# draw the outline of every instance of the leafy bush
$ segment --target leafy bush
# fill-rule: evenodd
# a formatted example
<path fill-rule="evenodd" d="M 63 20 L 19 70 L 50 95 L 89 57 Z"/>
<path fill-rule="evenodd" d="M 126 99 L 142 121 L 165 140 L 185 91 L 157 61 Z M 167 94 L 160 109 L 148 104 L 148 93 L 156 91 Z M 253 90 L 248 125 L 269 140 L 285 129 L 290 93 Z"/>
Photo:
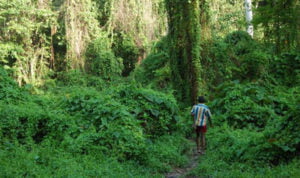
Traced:
<path fill-rule="evenodd" d="M 54 111 L 48 112 L 38 105 L 34 103 L 27 102 L 26 104 L 12 105 L 8 105 L 0 104 L 0 118 L 1 122 L 0 127 L 0 137 L 11 142 L 14 142 L 24 144 L 39 143 L 47 139 L 51 140 L 53 144 L 62 141 L 67 131 L 72 125 L 72 120 L 67 116 L 58 111 Z"/>
<path fill-rule="evenodd" d="M 279 56 L 274 56 L 274 58 L 270 66 L 271 75 L 276 84 L 281 84 L 292 87 L 295 86 L 299 86 L 300 82 L 300 54 L 295 52 L 289 52 L 291 53 L 286 53 L 282 54 Z"/>
<path fill-rule="evenodd" d="M 169 64 L 169 60 L 167 39 L 163 38 L 162 40 L 155 45 L 151 53 L 147 56 L 147 58 L 143 60 L 141 65 L 136 68 L 134 75 L 135 79 L 141 83 L 145 84 L 149 84 L 153 86 L 160 89 L 169 88 L 170 82 L 171 72 Z"/>
<path fill-rule="evenodd" d="M 180 120 L 178 122 L 178 129 L 177 127 L 178 132 L 185 136 L 187 138 L 193 138 L 195 135 L 194 129 L 192 127 L 194 123 L 194 119 L 192 115 L 191 114 L 191 107 L 186 107 L 188 108 L 181 108 L 180 116 Z"/>
<path fill-rule="evenodd" d="M 85 176 L 90 175 L 96 176 L 101 175 L 119 175 L 105 168 L 105 164 L 113 164 L 125 174 L 129 173 L 125 169 L 132 165 L 137 166 L 138 171 L 130 172 L 134 175 L 139 175 L 145 172 L 150 175 L 149 168 L 156 172 L 164 172 L 171 169 L 171 166 L 183 166 L 187 160 L 185 155 L 190 147 L 189 142 L 179 134 L 173 135 L 165 135 L 182 131 L 176 128 L 180 117 L 177 104 L 173 96 L 148 89 L 139 88 L 135 84 L 127 85 L 113 86 L 101 92 L 94 88 L 82 87 L 61 87 L 50 90 L 44 96 L 31 95 L 28 101 L 10 105 L 0 102 L 0 149 L 0 159 L 4 160 L 15 159 L 10 165 L 22 166 L 14 172 L 7 164 L 1 164 L 1 169 L 11 173 L 1 173 L 1 176 L 11 176 L 26 175 L 30 176 L 51 175 L 60 175 L 64 176 L 79 175 Z M 122 165 L 116 161 L 102 163 L 98 160 L 107 159 L 109 157 L 127 164 Z M 98 164 L 100 167 L 88 166 Z M 27 166 L 23 165 L 27 162 Z"/>
<path fill-rule="evenodd" d="M 167 95 L 148 89 L 139 88 L 134 85 L 122 85 L 118 87 L 112 87 L 102 92 L 91 89 L 78 88 L 69 92 L 63 100 L 61 100 L 62 106 L 72 117 L 76 118 L 76 124 L 78 128 L 71 133 L 68 139 L 66 139 L 63 145 L 69 150 L 81 153 L 90 153 L 98 151 L 118 157 L 118 159 L 137 159 L 141 161 L 145 159 L 144 155 L 146 150 L 145 140 L 147 137 L 152 138 L 156 138 L 162 135 L 175 132 L 177 127 L 177 120 L 179 120 L 178 109 L 174 97 Z"/>
<path fill-rule="evenodd" d="M 130 113 L 134 115 L 136 119 L 140 121 L 144 129 L 145 133 L 152 137 L 157 137 L 166 134 L 171 133 L 177 130 L 177 123 L 180 119 L 179 114 L 179 109 L 176 102 L 175 98 L 171 95 L 164 94 L 150 89 L 140 88 L 133 85 L 125 85 L 118 88 L 113 88 L 116 90 L 108 90 L 114 99 L 118 100 L 124 105 L 128 106 Z"/>
<path fill-rule="evenodd" d="M 249 79 L 255 80 L 259 79 L 266 75 L 267 73 L 270 57 L 270 55 L 263 51 L 261 50 L 255 49 L 249 53 L 242 56 L 241 55 L 242 61 L 240 66 L 242 74 L 242 79 L 246 79 L 251 78 Z M 257 44 L 252 44 L 255 45 Z"/>
<path fill-rule="evenodd" d="M 298 156 L 300 148 L 300 138 L 299 134 L 300 130 L 300 119 L 299 115 L 300 101 L 300 93 L 299 87 L 295 87 L 288 90 L 285 87 L 284 90 L 280 89 L 274 92 L 276 99 L 275 111 L 278 116 L 276 119 L 272 119 L 268 124 L 265 129 L 264 134 L 265 139 L 260 142 L 256 143 L 258 148 L 260 148 L 260 145 L 265 145 L 264 146 L 261 152 L 259 152 L 258 156 L 262 157 L 273 164 L 278 164 L 282 161 L 289 161 L 294 158 Z"/>
<path fill-rule="evenodd" d="M 228 124 L 232 128 L 245 129 L 243 130 L 234 130 L 227 133 L 221 132 L 219 136 L 216 132 L 213 137 L 219 137 L 225 140 L 213 140 L 212 142 L 217 145 L 220 143 L 226 144 L 230 149 L 224 151 L 223 155 L 227 155 L 227 157 L 222 156 L 224 161 L 235 161 L 242 162 L 247 160 L 255 164 L 259 161 L 276 165 L 284 161 L 289 161 L 296 157 L 299 152 L 300 145 L 299 128 L 299 97 L 300 99 L 299 87 L 287 89 L 286 87 L 273 87 L 267 83 L 268 88 L 265 86 L 252 83 L 242 84 L 232 82 L 221 85 L 217 90 L 217 99 L 211 104 L 214 110 L 216 123 L 220 125 Z M 247 139 L 241 141 L 245 143 L 239 143 L 240 136 Z M 252 134 L 253 131 L 259 131 L 259 133 Z M 230 136 L 235 133 L 240 134 Z"/>
<path fill-rule="evenodd" d="M 253 80 L 258 79 L 263 75 L 265 75 L 268 68 L 270 55 L 262 50 L 263 46 L 261 45 L 257 42 L 252 39 L 247 32 L 241 31 L 236 31 L 226 36 L 224 40 L 228 45 L 228 49 L 230 52 L 231 60 L 233 60 L 235 64 L 239 69 L 234 75 L 235 80 L 236 79 L 241 79 L 243 80 L 248 79 Z"/>
<path fill-rule="evenodd" d="M 199 175 L 206 177 L 227 178 L 240 178 L 242 172 L 242 177 L 247 178 L 258 177 L 256 178 L 273 177 L 297 177 L 300 173 L 299 169 L 299 165 L 300 161 L 296 159 L 288 164 L 282 164 L 276 167 L 263 164 L 259 165 L 252 165 L 248 163 L 242 162 L 226 162 L 222 160 L 222 155 L 219 155 L 217 150 L 211 151 L 213 152 L 208 151 L 205 157 L 201 158 L 201 162 L 196 169 L 193 170 L 186 176 L 191 177 Z"/>
<path fill-rule="evenodd" d="M 84 90 L 80 90 L 70 94 L 65 99 L 65 109 L 72 115 L 77 118 L 76 123 L 79 129 L 72 133 L 71 138 L 64 143 L 71 150 L 82 153 L 89 153 L 95 151 L 95 149 L 116 156 L 121 159 L 128 158 L 136 158 L 143 153 L 144 145 L 144 138 L 139 123 L 127 110 L 127 107 L 114 100 L 109 96 L 101 96 L 97 91 L 91 90 Z"/>
<path fill-rule="evenodd" d="M 279 175 L 290 177 L 296 176 L 299 172 L 296 165 L 299 164 L 298 154 L 299 150 L 299 123 L 299 118 L 294 116 L 294 110 L 291 113 L 283 117 L 270 120 L 264 130 L 260 132 L 250 129 L 234 129 L 225 123 L 221 126 L 209 130 L 207 134 L 207 141 L 208 149 L 205 157 L 201 158 L 201 164 L 193 171 L 188 175 L 198 175 L 200 172 L 203 176 L 226 177 L 240 177 L 240 172 L 243 172 L 243 177 L 266 177 L 266 175 L 273 177 Z M 293 119 L 289 118 L 293 114 Z M 285 163 L 289 161 L 289 165 Z"/>
<path fill-rule="evenodd" d="M 15 102 L 21 100 L 26 100 L 26 98 L 28 98 L 27 94 L 23 89 L 19 87 L 15 81 L 10 77 L 5 69 L 0 66 L 0 100 L 8 102 Z"/>
<path fill-rule="evenodd" d="M 78 70 L 73 70 L 66 72 L 62 72 L 58 73 L 57 77 L 58 81 L 62 83 L 63 86 L 86 86 L 87 84 L 87 82 L 85 78 L 84 77 L 85 74 L 82 72 Z"/>
<path fill-rule="evenodd" d="M 7 68 L 10 68 L 16 60 L 17 58 L 18 60 L 19 56 L 24 50 L 21 45 L 19 45 L 12 43 L 2 43 L 1 41 L 0 46 L 0 65 L 2 65 Z"/>
<path fill-rule="evenodd" d="M 163 172 L 170 169 L 170 165 L 182 166 L 186 161 L 185 156 L 181 156 L 188 150 L 188 144 L 180 145 L 187 141 L 179 135 L 166 138 L 161 141 L 160 136 L 180 131 L 177 127 L 177 123 L 179 119 L 178 110 L 174 96 L 164 94 L 148 89 L 140 88 L 134 85 L 120 85 L 122 86 L 110 88 L 104 91 L 100 92 L 92 88 L 76 87 L 61 89 L 58 91 L 59 95 L 46 97 L 36 96 L 32 96 L 28 102 L 15 105 L 9 105 L 1 104 L 0 109 L 0 116 L 1 120 L 0 129 L 1 145 L 15 145 L 12 147 L 19 147 L 23 145 L 29 148 L 32 148 L 38 145 L 47 147 L 51 146 L 57 149 L 77 155 L 92 155 L 101 154 L 115 158 L 120 161 L 133 160 L 137 161 L 146 166 L 151 167 L 155 170 Z M 47 162 L 47 159 L 39 155 L 38 162 Z M 33 175 L 41 175 L 39 171 Z M 37 163 L 32 163 L 37 168 Z"/>
<path fill-rule="evenodd" d="M 90 44 L 87 49 L 86 55 L 87 59 L 87 64 L 88 72 L 95 75 L 99 76 L 104 79 L 109 80 L 117 76 L 120 76 L 123 69 L 123 66 L 122 59 L 115 56 L 115 55 L 110 47 L 109 41 L 105 34 L 102 34 L 102 36 L 100 36 L 92 42 Z"/>
<path fill-rule="evenodd" d="M 266 76 L 268 72 L 271 55 L 264 50 L 264 46 L 259 43 L 251 38 L 246 32 L 241 31 L 237 31 L 227 35 L 224 39 L 213 39 L 212 41 L 208 41 L 202 45 L 202 57 L 201 62 L 202 66 L 207 66 L 201 75 L 202 75 L 209 88 L 220 85 L 222 83 L 228 81 L 236 80 L 245 81 L 253 81 L 260 80 Z"/>
<path fill-rule="evenodd" d="M 107 86 L 107 82 L 103 82 L 105 81 L 99 76 L 90 75 L 80 71 L 76 70 L 72 70 L 70 71 L 57 73 L 57 82 L 60 86 L 64 86 L 64 87 L 68 86 L 72 86 L 89 87 L 93 87 L 98 89 L 101 90 Z M 46 88 L 48 87 L 46 86 L 45 86 Z"/>
<path fill-rule="evenodd" d="M 262 130 L 270 118 L 275 117 L 275 113 L 270 105 L 272 102 L 272 98 L 269 97 L 268 92 L 266 88 L 262 87 L 258 84 L 250 84 L 252 83 L 245 84 L 241 84 L 237 82 L 229 82 L 221 85 L 215 90 L 216 98 L 211 105 L 213 109 L 217 119 L 216 123 L 221 124 L 225 122 L 232 126 L 236 128 L 243 128 L 247 127 L 259 130 Z"/>
<path fill-rule="evenodd" d="M 139 56 L 140 50 L 135 43 L 133 38 L 123 33 L 117 33 L 114 38 L 114 42 L 113 43 L 112 48 L 116 56 L 121 57 L 123 60 L 124 70 L 123 68 L 122 74 L 123 76 L 127 76 L 129 75 L 131 71 L 135 69 L 135 66 Z"/>

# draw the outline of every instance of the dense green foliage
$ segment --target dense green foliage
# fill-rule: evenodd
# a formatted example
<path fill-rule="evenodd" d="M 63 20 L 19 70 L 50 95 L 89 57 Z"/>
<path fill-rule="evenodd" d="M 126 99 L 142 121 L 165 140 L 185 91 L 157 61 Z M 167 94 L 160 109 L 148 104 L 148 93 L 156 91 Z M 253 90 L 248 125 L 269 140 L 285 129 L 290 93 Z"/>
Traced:
<path fill-rule="evenodd" d="M 95 164 L 100 161 L 102 167 L 90 167 L 94 175 L 100 175 L 105 169 L 106 163 L 116 160 L 123 161 L 134 161 L 138 162 L 147 169 L 152 168 L 151 172 L 168 170 L 172 166 L 183 165 L 186 161 L 186 157 L 181 154 L 189 150 L 188 144 L 180 145 L 187 141 L 178 131 L 180 117 L 177 104 L 173 96 L 164 94 L 148 89 L 139 88 L 135 84 L 114 86 L 101 91 L 76 85 L 77 82 L 81 85 L 81 81 L 73 81 L 72 87 L 54 88 L 48 88 L 48 94 L 44 96 L 31 95 L 24 91 L 19 90 L 16 84 L 3 71 L 2 78 L 6 78 L 7 82 L 1 89 L 1 93 L 5 93 L 10 87 L 14 87 L 12 94 L 4 96 L 18 102 L 14 103 L 9 100 L 0 101 L 0 115 L 1 121 L 0 128 L 1 146 L 6 150 L 17 153 L 15 158 L 23 160 L 33 159 L 32 165 L 38 170 L 27 170 L 27 167 L 20 167 L 20 173 L 32 175 L 63 175 L 63 168 L 59 167 L 60 173 L 55 174 L 51 167 L 62 164 L 67 161 L 76 169 L 66 175 L 76 174 L 86 164 Z M 92 156 L 96 157 L 89 162 L 79 163 L 77 159 L 85 156 L 87 160 Z M 2 151 L 1 160 L 11 159 L 6 151 Z M 63 152 L 67 154 L 59 159 L 55 156 L 56 152 Z M 15 96 L 18 95 L 27 96 L 27 101 Z M 2 169 L 8 170 L 7 164 L 3 164 Z M 2 175 L 20 175 L 16 172 L 11 174 L 6 173 Z M 89 175 L 88 170 L 81 175 Z M 6 105 L 5 101 L 9 101 L 10 105 Z M 124 167 L 115 163 L 119 168 Z M 46 152 L 51 147 L 52 151 Z M 76 156 L 71 159 L 71 155 Z M 20 164 L 16 162 L 12 164 Z"/>
<path fill-rule="evenodd" d="M 117 34 L 115 38 L 114 39 L 113 46 L 112 46 L 114 53 L 115 51 L 116 56 L 119 56 L 124 59 L 127 59 L 123 61 L 124 66 L 124 70 L 122 71 L 122 75 L 124 76 L 128 76 L 135 68 L 135 64 L 140 54 L 140 50 L 143 50 L 137 47 L 134 42 L 134 39 L 125 34 L 121 33 L 122 34 Z"/>
<path fill-rule="evenodd" d="M 203 41 L 200 61 L 203 68 L 201 72 L 203 86 L 212 100 L 209 104 L 214 116 L 213 121 L 217 127 L 208 132 L 208 154 L 201 159 L 198 168 L 191 172 L 191 176 L 199 175 L 217 177 L 240 177 L 241 170 L 245 173 L 245 177 L 254 177 L 295 176 L 299 175 L 299 151 L 300 147 L 299 128 L 299 90 L 299 53 L 292 48 L 279 55 L 275 55 L 276 48 L 268 43 L 251 38 L 245 31 L 235 31 L 223 37 L 213 38 Z M 167 84 L 171 73 L 164 73 L 163 78 L 156 73 L 170 67 L 166 54 L 168 42 L 162 41 L 153 51 L 154 55 L 148 57 L 136 72 L 136 79 L 147 85 L 162 89 L 165 85 L 157 85 L 157 81 Z M 141 73 L 147 76 L 151 80 L 145 80 L 140 78 Z M 165 44 L 166 48 L 159 48 Z M 186 134 L 191 135 L 187 130 Z"/>
<path fill-rule="evenodd" d="M 35 83 L 40 84 L 49 70 L 47 67 L 50 61 L 50 36 L 48 32 L 53 24 L 55 24 L 55 15 L 47 8 L 41 8 L 36 4 L 29 0 L 19 1 L 10 1 L 0 0 L 0 36 L 1 34 L 0 43 L 0 60 L 1 64 L 12 69 L 15 73 L 15 75 L 19 84 L 30 83 Z"/>
<path fill-rule="evenodd" d="M 154 89 L 155 88 L 162 90 L 163 89 L 170 89 L 171 81 L 171 74 L 170 67 L 168 59 L 169 59 L 167 38 L 163 38 L 161 41 L 156 44 L 155 45 L 152 50 L 150 55 L 149 55 L 144 59 L 142 63 L 135 71 L 134 76 L 136 80 L 145 85 L 152 85 Z"/>
<path fill-rule="evenodd" d="M 202 75 L 206 82 L 208 87 L 210 88 L 214 86 L 217 86 L 222 83 L 229 80 L 250 81 L 254 81 L 263 79 L 267 74 L 269 69 L 269 65 L 271 58 L 271 54 L 267 52 L 263 45 L 256 41 L 251 38 L 246 32 L 241 31 L 237 31 L 227 35 L 224 39 L 218 39 L 211 41 L 206 42 L 203 46 L 207 46 L 207 49 L 203 50 L 203 54 L 202 66 L 211 66 L 205 70 Z"/>
<path fill-rule="evenodd" d="M 264 27 L 264 32 L 265 40 L 271 44 L 275 44 L 274 47 L 277 53 L 290 51 L 299 48 L 299 30 L 295 30 L 300 28 L 299 15 L 299 9 L 300 5 L 298 0 L 280 0 L 276 1 L 268 0 L 258 1 L 258 7 L 256 11 L 256 15 L 254 21 L 257 26 L 260 25 Z"/>
<path fill-rule="evenodd" d="M 4 68 L 0 67 L 0 81 L 1 79 L 0 88 L 0 99 L 3 101 L 7 101 L 15 102 L 13 101 L 18 100 L 22 99 L 23 95 L 22 96 L 21 90 L 13 79 L 9 77 L 7 72 Z"/>
<path fill-rule="evenodd" d="M 249 49 L 260 53 L 268 58 L 257 57 L 254 59 L 260 61 L 252 66 L 248 63 L 241 65 L 230 60 L 227 61 L 225 71 L 220 71 L 216 72 L 217 76 L 208 75 L 207 79 L 214 83 L 208 83 L 212 85 L 210 96 L 213 100 L 210 104 L 214 117 L 214 123 L 218 126 L 210 131 L 208 135 L 208 151 L 205 157 L 201 158 L 199 166 L 189 175 L 199 175 L 218 177 L 240 177 L 240 171 L 244 172 L 244 177 L 275 177 L 279 176 L 296 177 L 299 175 L 299 158 L 300 142 L 299 115 L 300 99 L 298 54 L 292 52 L 278 56 L 273 56 L 267 52 L 261 52 L 259 48 L 254 49 Z M 228 59 L 238 51 L 242 49 L 237 46 L 228 51 L 227 44 L 228 36 L 224 42 L 220 42 L 216 45 L 224 44 L 224 53 L 218 52 L 214 57 L 222 56 Z M 254 71 L 260 74 L 247 77 L 248 68 L 256 69 Z M 240 54 L 236 59 L 243 60 L 243 54 Z M 242 66 L 247 67 L 242 70 L 239 70 Z M 212 52 L 216 49 L 211 48 Z M 264 59 L 268 59 L 266 63 Z M 217 66 L 221 64 L 213 64 Z M 258 63 L 261 67 L 257 67 Z"/>
<path fill-rule="evenodd" d="M 246 26 L 242 1 L 232 0 L 144 0 L 55 0 L 51 1 L 21 0 L 0 0 L 0 177 L 161 177 L 172 169 L 191 165 L 189 155 L 193 155 L 194 144 L 187 138 L 194 138 L 190 109 L 199 94 L 207 96 L 213 116 L 214 128 L 208 128 L 207 137 L 207 153 L 201 156 L 197 167 L 189 172 L 186 176 L 208 177 L 299 177 L 300 173 L 300 69 L 299 0 L 253 0 L 254 30 L 254 38 L 243 31 Z"/>
<path fill-rule="evenodd" d="M 108 39 L 104 35 L 95 39 L 90 45 L 87 49 L 86 55 L 87 59 L 87 71 L 92 74 L 108 80 L 114 77 L 119 76 L 120 76 L 122 71 L 123 67 L 122 59 L 115 56 L 115 55 L 111 49 Z"/>
<path fill-rule="evenodd" d="M 200 159 L 201 162 L 195 170 L 190 173 L 190 175 L 199 175 L 217 177 L 241 177 L 241 171 L 244 177 L 299 177 L 299 158 L 290 160 L 289 163 L 284 162 L 276 163 L 276 165 L 268 164 L 265 162 L 273 155 L 278 155 L 279 151 L 275 154 L 268 154 L 268 151 L 279 149 L 275 146 L 270 146 L 273 140 L 266 140 L 263 133 L 244 129 L 238 129 L 234 130 L 226 125 L 221 126 L 211 130 L 209 136 L 208 134 L 209 147 L 205 157 Z M 288 151 L 279 153 L 284 155 Z"/>
<path fill-rule="evenodd" d="M 289 89 L 284 87 L 275 89 L 271 87 L 266 87 L 255 84 L 233 84 L 224 85 L 218 89 L 219 97 L 220 99 L 215 100 L 211 107 L 216 108 L 216 122 L 221 125 L 225 123 L 234 128 L 241 129 L 246 127 L 248 130 L 264 133 L 259 137 L 253 138 L 254 140 L 250 143 L 256 153 L 256 157 L 260 160 L 268 160 L 272 162 L 281 161 L 279 160 L 295 156 L 300 145 L 299 131 L 299 110 L 297 109 L 299 106 L 299 87 Z M 250 149 L 246 150 L 246 148 L 250 146 L 245 145 L 244 151 L 251 151 Z M 249 153 L 248 157 L 254 153 Z"/>

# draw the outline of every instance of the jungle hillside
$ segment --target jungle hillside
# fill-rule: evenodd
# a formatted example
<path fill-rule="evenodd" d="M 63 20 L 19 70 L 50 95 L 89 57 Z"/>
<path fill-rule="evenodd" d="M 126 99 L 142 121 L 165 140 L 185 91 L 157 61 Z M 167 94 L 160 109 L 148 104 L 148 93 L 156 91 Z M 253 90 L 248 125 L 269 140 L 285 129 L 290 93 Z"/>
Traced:
<path fill-rule="evenodd" d="M 300 2 L 296 0 L 0 0 L 0 177 L 10 178 L 21 177 L 129 177 L 173 177 L 225 178 L 300 177 Z M 195 132 L 192 126 L 194 121 L 191 115 L 192 106 L 197 103 L 198 96 L 204 96 L 207 100 L 206 105 L 211 109 L 213 126 L 208 124 L 206 136 L 206 155 L 195 154 Z M 176 169 L 179 173 L 170 176 Z"/>

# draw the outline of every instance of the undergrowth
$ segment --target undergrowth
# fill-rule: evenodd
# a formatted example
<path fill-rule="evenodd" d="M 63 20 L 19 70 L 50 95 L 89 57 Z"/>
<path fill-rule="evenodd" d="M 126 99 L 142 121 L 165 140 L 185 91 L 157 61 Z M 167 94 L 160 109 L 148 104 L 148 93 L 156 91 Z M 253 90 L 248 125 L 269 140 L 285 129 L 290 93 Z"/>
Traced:
<path fill-rule="evenodd" d="M 64 74 L 59 78 L 54 80 L 44 88 L 35 90 L 34 94 L 25 88 L 19 88 L 7 74 L 3 72 L 0 76 L 8 82 L 1 84 L 0 92 L 4 98 L 0 102 L 0 143 L 1 177 L 43 176 L 74 177 L 90 176 L 127 177 L 151 177 L 159 176 L 173 167 L 182 166 L 187 163 L 186 153 L 190 151 L 189 141 L 180 133 L 181 121 L 182 117 L 179 112 L 179 108 L 175 99 L 171 94 L 165 94 L 149 89 L 140 87 L 133 83 L 129 84 L 121 83 L 117 86 L 110 86 L 102 87 L 98 85 L 90 86 L 88 80 L 74 77 L 65 85 L 59 83 L 73 76 L 68 74 Z"/>

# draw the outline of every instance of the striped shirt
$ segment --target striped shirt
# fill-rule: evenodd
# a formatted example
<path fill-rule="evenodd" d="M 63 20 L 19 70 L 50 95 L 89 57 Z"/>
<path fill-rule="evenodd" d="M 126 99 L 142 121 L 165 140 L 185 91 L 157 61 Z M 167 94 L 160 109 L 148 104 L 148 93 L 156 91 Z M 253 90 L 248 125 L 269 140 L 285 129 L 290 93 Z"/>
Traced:
<path fill-rule="evenodd" d="M 211 113 L 208 107 L 204 104 L 196 104 L 198 105 L 194 105 L 191 111 L 191 113 L 194 117 L 194 121 L 196 126 L 206 126 L 207 121 L 208 117 L 211 118 Z"/>

